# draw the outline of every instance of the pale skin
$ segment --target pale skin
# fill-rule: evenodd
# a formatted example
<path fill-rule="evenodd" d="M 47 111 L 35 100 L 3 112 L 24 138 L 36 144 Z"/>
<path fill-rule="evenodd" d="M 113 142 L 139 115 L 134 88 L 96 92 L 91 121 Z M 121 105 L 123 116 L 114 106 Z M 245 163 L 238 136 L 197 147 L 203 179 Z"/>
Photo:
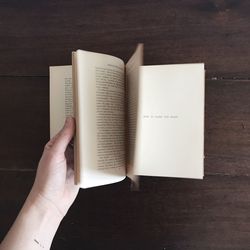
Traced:
<path fill-rule="evenodd" d="M 34 184 L 19 214 L 11 228 L 6 236 L 0 246 L 0 250 L 23 250 L 50 249 L 52 241 L 61 221 L 74 201 L 78 193 L 79 189 L 78 185 L 74 185 L 74 172 L 72 166 L 72 162 L 69 162 L 69 158 L 65 156 L 71 148 L 68 146 L 74 135 L 75 129 L 74 118 L 67 118 L 63 128 L 59 133 L 46 144 L 44 151 L 39 163 Z M 72 158 L 72 154 L 69 154 Z"/>

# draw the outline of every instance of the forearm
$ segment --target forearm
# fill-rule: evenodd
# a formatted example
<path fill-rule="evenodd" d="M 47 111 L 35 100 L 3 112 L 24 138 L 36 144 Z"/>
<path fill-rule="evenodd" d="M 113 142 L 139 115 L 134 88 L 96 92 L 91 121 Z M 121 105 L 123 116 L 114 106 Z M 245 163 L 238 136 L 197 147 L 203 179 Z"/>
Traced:
<path fill-rule="evenodd" d="M 58 227 L 62 219 L 62 215 L 54 207 L 49 205 L 45 203 L 39 199 L 34 199 L 30 194 L 25 203 L 16 220 L 5 238 L 0 246 L 0 250 L 21 250 L 50 249 L 51 244 Z"/>
<path fill-rule="evenodd" d="M 31 191 L 22 209 L 10 230 L 0 246 L 0 250 L 25 250 L 50 249 L 51 244 L 58 227 L 61 221 L 75 199 L 79 190 L 78 186 L 74 185 L 74 179 L 73 162 L 68 161 L 68 166 L 65 154 L 69 142 L 73 139 L 75 127 L 73 118 L 68 118 L 62 130 L 46 144 L 44 151 L 39 163 L 35 181 Z"/>

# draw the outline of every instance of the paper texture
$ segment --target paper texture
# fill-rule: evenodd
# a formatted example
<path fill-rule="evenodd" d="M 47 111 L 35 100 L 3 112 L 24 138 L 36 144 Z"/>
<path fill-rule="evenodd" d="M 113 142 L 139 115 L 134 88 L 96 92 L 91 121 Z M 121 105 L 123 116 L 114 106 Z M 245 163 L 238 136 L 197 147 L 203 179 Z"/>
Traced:
<path fill-rule="evenodd" d="M 125 158 L 125 109 L 124 68 L 124 64 L 122 60 L 112 56 L 79 50 L 74 53 L 74 65 L 76 65 L 75 83 L 74 84 L 75 88 L 77 126 L 77 134 L 79 142 L 78 149 L 79 154 L 77 170 L 79 185 L 84 188 L 103 185 L 121 181 L 126 177 L 125 168 L 126 163 Z"/>
<path fill-rule="evenodd" d="M 204 142 L 204 64 L 179 64 L 176 65 L 141 66 L 140 74 L 139 103 L 137 140 L 135 154 L 135 174 L 141 175 L 156 176 L 191 178 L 203 178 Z"/>
<path fill-rule="evenodd" d="M 136 190 L 139 188 L 139 182 L 138 177 L 134 175 L 134 169 L 133 171 L 134 162 L 134 156 L 136 140 L 137 128 L 138 109 L 139 83 L 140 71 L 140 67 L 143 63 L 143 44 L 139 44 L 136 49 L 136 50 L 132 56 L 129 60 L 126 65 L 126 102 L 127 106 L 126 108 L 127 116 L 126 114 L 127 140 L 127 176 L 131 179 L 132 183 L 132 188 Z"/>
<path fill-rule="evenodd" d="M 50 136 L 53 137 L 62 127 L 67 116 L 74 116 L 76 120 L 76 132 L 74 152 L 76 183 L 85 188 L 109 184 L 123 180 L 127 176 L 136 184 L 138 175 L 189 178 L 203 178 L 204 170 L 204 93 L 205 89 L 204 70 L 204 64 L 189 64 L 142 66 L 143 60 L 143 46 L 139 44 L 135 52 L 126 65 L 126 69 L 122 60 L 112 56 L 79 50 L 72 53 L 72 60 L 73 66 L 56 66 L 50 67 Z"/>
<path fill-rule="evenodd" d="M 66 116 L 73 116 L 72 85 L 72 66 L 51 66 L 50 69 L 50 136 L 51 138 L 60 131 L 64 124 Z"/>

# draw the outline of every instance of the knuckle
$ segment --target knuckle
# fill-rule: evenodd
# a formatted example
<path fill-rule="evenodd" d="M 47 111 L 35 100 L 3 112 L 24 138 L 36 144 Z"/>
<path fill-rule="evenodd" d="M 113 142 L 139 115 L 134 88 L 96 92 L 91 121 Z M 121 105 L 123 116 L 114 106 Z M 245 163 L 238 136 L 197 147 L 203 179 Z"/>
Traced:
<path fill-rule="evenodd" d="M 49 151 L 52 147 L 53 144 L 50 140 L 49 143 L 48 141 L 44 147 L 44 151 Z"/>

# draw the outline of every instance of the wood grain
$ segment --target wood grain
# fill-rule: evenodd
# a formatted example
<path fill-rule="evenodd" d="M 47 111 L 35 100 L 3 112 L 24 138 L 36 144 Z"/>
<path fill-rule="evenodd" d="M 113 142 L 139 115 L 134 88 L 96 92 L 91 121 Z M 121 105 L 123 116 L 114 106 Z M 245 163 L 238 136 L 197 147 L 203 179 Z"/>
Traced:
<path fill-rule="evenodd" d="M 48 77 L 0 77 L 0 84 L 1 88 L 0 97 L 0 107 L 8 107 L 2 110 L 0 120 L 4 127 L 0 132 L 1 143 L 0 146 L 0 170 L 34 170 L 41 155 L 44 145 L 49 139 L 49 88 Z M 249 100 L 250 86 L 250 81 L 246 80 L 242 81 L 230 80 L 206 80 L 206 92 L 205 96 L 206 100 L 205 129 L 205 174 L 210 175 L 250 175 L 249 167 L 250 163 L 250 104 Z"/>
<path fill-rule="evenodd" d="M 209 249 L 247 249 L 250 244 L 250 195 L 245 191 L 250 189 L 249 177 L 210 176 L 201 181 L 165 178 L 141 178 L 141 190 L 137 192 L 129 192 L 129 180 L 112 185 L 85 190 L 81 190 L 76 201 L 63 221 L 55 238 L 52 249 L 115 249 L 177 249 L 188 249 L 192 250 Z M 0 175 L 0 219 L 1 223 L 0 236 L 2 238 L 13 221 L 31 186 L 35 174 L 30 172 L 16 172 L 10 171 Z"/>
<path fill-rule="evenodd" d="M 205 131 L 205 174 L 241 175 L 250 176 L 250 171 L 249 167 L 250 165 L 250 104 L 249 100 L 250 94 L 250 81 L 237 81 L 225 80 L 223 81 L 206 81 L 206 97 Z"/>
<path fill-rule="evenodd" d="M 62 65 L 71 63 L 71 51 L 78 48 L 111 54 L 123 58 L 126 62 L 139 42 L 145 43 L 145 64 L 154 64 L 200 62 L 205 62 L 207 71 L 207 77 L 228 78 L 249 78 L 250 55 L 249 51 L 250 37 L 250 2 L 242 0 L 201 0 L 177 1 L 173 0 L 165 1 L 135 1 L 93 0 L 83 1 L 79 0 L 71 1 L 64 0 L 59 2 L 55 0 L 37 1 L 26 0 L 21 2 L 16 0 L 14 1 L 0 1 L 0 75 L 9 75 L 48 76 L 48 65 Z"/>
<path fill-rule="evenodd" d="M 1 112 L 0 121 L 1 125 L 0 134 L 1 141 L 0 146 L 0 170 L 12 169 L 13 170 L 28 170 L 36 168 L 38 162 L 42 153 L 44 145 L 49 139 L 49 92 L 48 77 L 0 77 L 0 102 Z"/>
<path fill-rule="evenodd" d="M 184 1 L 164 0 L 150 1 L 80 0 L 8 1 L 0 0 L 0 104 L 1 110 L 0 123 L 0 240 L 4 237 L 15 218 L 29 192 L 35 176 L 35 170 L 45 144 L 49 138 L 49 95 L 48 66 L 71 64 L 71 51 L 78 48 L 115 55 L 127 61 L 139 41 L 145 43 L 145 64 L 157 64 L 199 62 L 205 62 L 206 68 L 205 145 L 205 177 L 204 181 L 148 177 L 141 178 L 141 190 L 137 192 L 129 192 L 129 179 L 117 184 L 86 190 L 81 190 L 76 201 L 63 221 L 56 235 L 52 248 L 56 250 L 101 249 L 139 250 L 144 249 L 199 250 L 250 249 L 250 243 L 250 153 L 250 20 L 250 2 L 245 0 L 192 0 Z"/>

